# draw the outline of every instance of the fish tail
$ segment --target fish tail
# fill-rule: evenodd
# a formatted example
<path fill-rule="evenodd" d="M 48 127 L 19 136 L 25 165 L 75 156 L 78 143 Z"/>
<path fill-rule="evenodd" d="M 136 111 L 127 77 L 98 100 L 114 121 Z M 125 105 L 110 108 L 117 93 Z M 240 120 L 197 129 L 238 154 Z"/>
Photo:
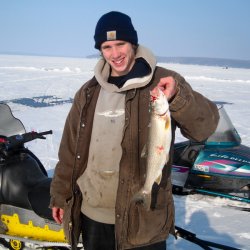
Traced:
<path fill-rule="evenodd" d="M 132 202 L 136 202 L 135 203 L 143 206 L 148 211 L 150 210 L 151 204 L 151 193 L 149 193 L 142 189 L 143 190 L 141 190 L 133 196 L 132 201 Z"/>

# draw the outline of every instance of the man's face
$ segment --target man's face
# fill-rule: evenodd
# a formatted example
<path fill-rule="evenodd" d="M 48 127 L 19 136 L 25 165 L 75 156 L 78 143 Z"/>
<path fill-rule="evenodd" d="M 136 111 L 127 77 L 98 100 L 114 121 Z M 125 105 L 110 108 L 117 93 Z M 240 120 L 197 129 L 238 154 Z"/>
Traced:
<path fill-rule="evenodd" d="M 107 41 L 103 43 L 102 44 L 100 49 L 104 58 L 110 65 L 112 69 L 111 74 L 113 76 L 119 76 L 126 75 L 131 69 L 135 62 L 135 51 L 132 44 L 128 42 L 119 40 L 114 40 L 116 41 Z"/>

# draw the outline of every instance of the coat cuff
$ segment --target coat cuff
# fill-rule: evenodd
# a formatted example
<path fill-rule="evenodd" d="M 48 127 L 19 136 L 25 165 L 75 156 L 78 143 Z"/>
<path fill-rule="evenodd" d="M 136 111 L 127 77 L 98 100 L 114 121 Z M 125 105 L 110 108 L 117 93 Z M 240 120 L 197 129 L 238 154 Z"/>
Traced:
<path fill-rule="evenodd" d="M 181 91 L 181 89 L 180 85 L 176 79 L 175 79 L 177 86 L 177 92 L 174 98 L 171 100 L 170 105 L 170 110 L 171 112 L 175 112 L 182 108 L 185 104 L 186 104 L 187 100 L 186 96 L 183 95 L 183 91 Z"/>

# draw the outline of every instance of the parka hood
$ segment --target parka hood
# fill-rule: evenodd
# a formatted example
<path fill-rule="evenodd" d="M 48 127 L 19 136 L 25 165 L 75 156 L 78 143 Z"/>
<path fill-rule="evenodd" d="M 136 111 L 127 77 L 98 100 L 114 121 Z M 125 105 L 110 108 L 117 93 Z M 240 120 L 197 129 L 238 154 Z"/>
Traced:
<path fill-rule="evenodd" d="M 151 80 L 156 66 L 156 59 L 152 52 L 148 49 L 140 45 L 139 45 L 136 52 L 135 59 L 139 58 L 143 58 L 148 64 L 151 70 L 151 73 L 143 77 L 141 77 L 130 79 L 120 88 L 113 84 L 108 82 L 108 79 L 110 75 L 110 65 L 106 62 L 104 58 L 101 58 L 97 63 L 94 69 L 94 71 L 95 77 L 98 82 L 106 91 L 111 92 L 121 92 L 132 89 L 139 88 L 146 86 Z"/>

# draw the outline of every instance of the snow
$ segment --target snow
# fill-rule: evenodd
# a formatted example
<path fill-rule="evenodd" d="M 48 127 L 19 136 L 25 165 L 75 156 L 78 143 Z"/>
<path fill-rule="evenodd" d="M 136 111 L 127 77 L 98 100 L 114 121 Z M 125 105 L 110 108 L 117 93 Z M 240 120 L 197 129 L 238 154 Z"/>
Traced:
<path fill-rule="evenodd" d="M 13 111 L 14 115 L 22 121 L 27 131 L 33 130 L 38 131 L 53 130 L 53 135 L 47 136 L 47 140 L 35 141 L 27 145 L 40 159 L 50 174 L 57 163 L 57 153 L 66 116 L 71 106 L 72 98 L 81 85 L 93 76 L 93 69 L 98 59 L 65 58 L 4 55 L 0 55 L 0 101 L 8 103 Z M 228 200 L 195 195 L 187 197 L 174 197 L 176 212 L 176 225 L 192 232 L 202 239 L 241 249 L 250 249 L 250 217 L 248 212 L 236 210 L 227 207 Z M 242 139 L 242 144 L 250 147 L 250 97 L 250 69 L 227 68 L 207 66 L 172 64 L 160 63 L 159 65 L 178 72 L 183 75 L 193 88 L 217 103 L 223 104 Z M 168 250 L 178 249 L 193 250 L 201 248 L 183 239 L 170 237 L 168 243 Z M 182 136 L 177 132 L 177 141 L 183 140 Z"/>

